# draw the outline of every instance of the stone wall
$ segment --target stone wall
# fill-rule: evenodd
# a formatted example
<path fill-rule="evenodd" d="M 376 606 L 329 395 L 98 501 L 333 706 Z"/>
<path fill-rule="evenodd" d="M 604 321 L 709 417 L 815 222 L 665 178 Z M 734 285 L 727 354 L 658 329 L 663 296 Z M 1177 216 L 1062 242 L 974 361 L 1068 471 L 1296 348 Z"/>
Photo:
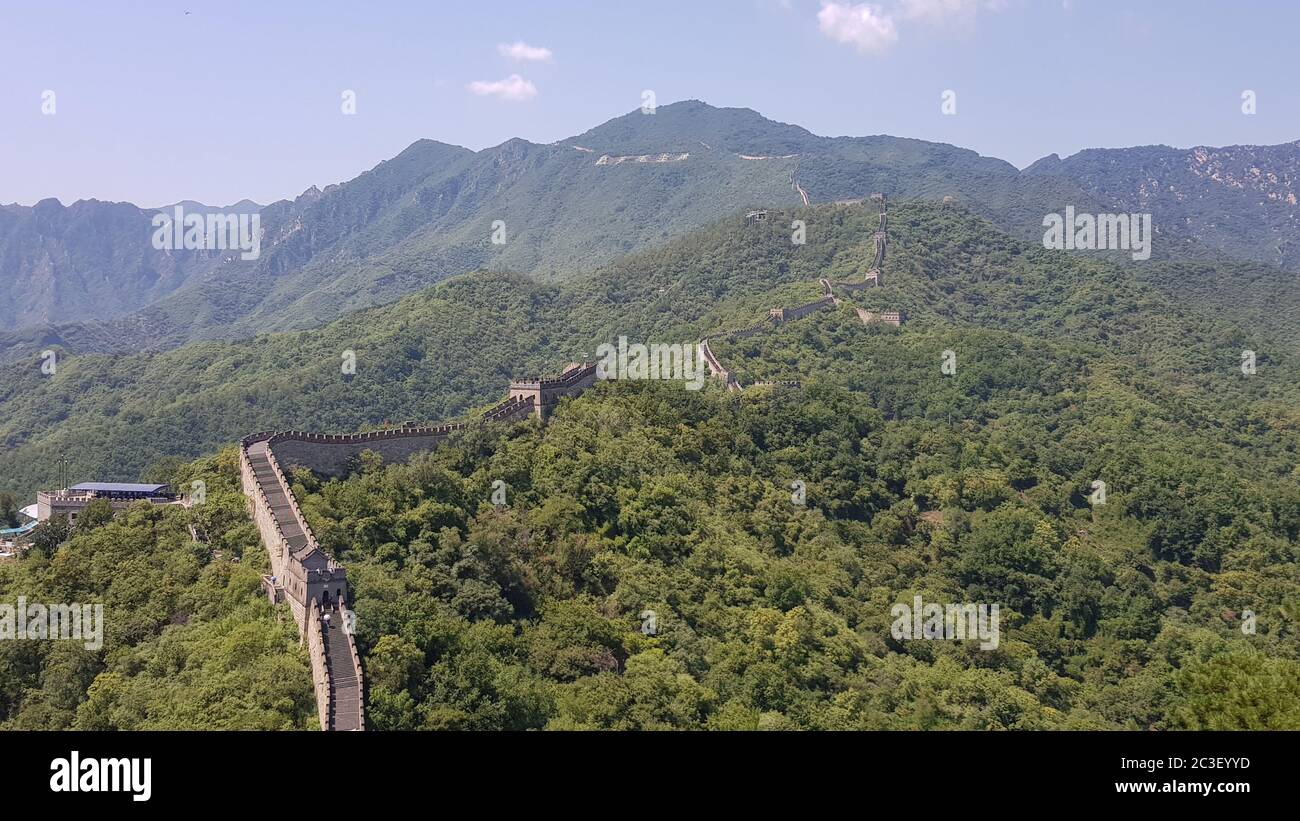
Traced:
<path fill-rule="evenodd" d="M 769 310 L 768 323 L 762 323 L 737 331 L 715 334 L 729 340 L 748 337 L 770 328 L 772 324 L 778 324 L 799 318 L 826 307 L 839 306 L 842 302 L 835 292 L 836 287 L 846 292 L 854 292 L 881 285 L 881 269 L 884 261 L 887 243 L 886 227 L 887 221 L 885 198 L 883 194 L 873 192 L 871 199 L 880 203 L 879 228 L 873 235 L 875 254 L 871 267 L 866 273 L 862 283 L 834 283 L 827 278 L 818 279 L 825 293 L 821 299 L 791 308 L 780 307 Z M 729 389 L 738 390 L 742 387 L 732 373 L 725 369 L 712 351 L 708 336 L 699 342 L 711 377 L 723 380 Z M 864 323 L 878 321 L 897 326 L 903 323 L 903 315 L 899 312 L 872 312 L 856 307 L 857 314 Z M 784 381 L 775 383 L 758 383 L 763 385 L 798 386 L 798 382 Z"/>
<path fill-rule="evenodd" d="M 254 476 L 245 445 L 240 449 L 240 460 L 241 476 L 244 494 L 248 500 L 253 519 L 263 543 L 267 548 L 271 563 L 272 574 L 283 580 L 284 564 L 288 549 L 283 535 L 271 512 L 268 500 Z"/>
<path fill-rule="evenodd" d="M 595 363 L 579 364 L 571 364 L 559 377 L 552 379 L 539 378 L 515 380 L 510 383 L 508 403 L 512 401 L 518 402 L 531 401 L 536 415 L 543 419 L 547 418 L 563 397 L 577 395 L 597 382 L 597 367 Z"/>
<path fill-rule="evenodd" d="M 855 292 L 867 290 L 875 285 L 874 278 L 874 272 L 868 272 L 867 276 L 869 280 L 859 283 L 840 282 L 834 283 L 834 287 L 839 290 L 845 292 Z"/>
<path fill-rule="evenodd" d="M 894 311 L 875 312 L 857 308 L 856 312 L 863 324 L 868 324 L 874 322 L 880 322 L 898 327 L 902 324 L 904 317 L 902 313 Z"/>
<path fill-rule="evenodd" d="M 338 603 L 340 616 L 345 617 L 348 592 L 345 570 L 321 550 L 291 490 L 284 470 L 300 466 L 327 476 L 344 476 L 357 456 L 368 449 L 379 454 L 387 462 L 404 462 L 417 453 L 441 446 L 454 432 L 468 428 L 468 422 L 429 427 L 404 426 L 398 429 L 348 434 L 322 434 L 299 431 L 261 432 L 241 439 L 240 466 L 242 487 L 260 536 L 270 556 L 276 583 L 263 579 L 272 601 L 280 589 L 290 604 L 300 632 L 309 649 L 321 728 L 328 730 L 333 687 L 320 624 L 322 602 Z M 573 396 L 596 382 L 596 365 L 575 363 L 556 379 L 521 380 L 522 389 L 483 414 L 479 422 L 514 421 L 525 419 L 557 403 L 562 396 Z M 364 730 L 364 682 L 359 654 L 351 630 L 345 629 L 348 653 L 356 677 L 359 727 Z M 266 443 L 264 478 L 266 488 L 257 480 L 249 450 L 252 445 Z M 278 520 L 266 493 L 286 497 Z M 292 550 L 284 529 L 291 531 L 299 547 Z M 301 540 L 294 531 L 295 525 L 304 534 Z M 256 458 L 264 458 L 259 447 Z"/>
<path fill-rule="evenodd" d="M 487 421 L 511 422 L 523 420 L 535 412 L 536 404 L 534 397 L 530 395 L 526 396 L 513 396 L 484 413 L 482 420 Z"/>
<path fill-rule="evenodd" d="M 352 629 L 348 628 L 343 631 L 346 638 L 353 665 L 358 674 L 357 698 L 358 702 L 358 718 L 360 722 L 359 730 L 365 731 L 365 719 L 364 684 L 360 676 L 361 666 L 359 654 L 353 634 Z M 340 610 L 346 609 L 341 606 Z"/>
<path fill-rule="evenodd" d="M 462 429 L 464 425 L 451 425 L 438 428 L 414 428 L 341 435 L 312 434 L 294 431 L 279 433 L 273 436 L 269 443 L 282 467 L 290 471 L 297 467 L 303 467 L 327 476 L 345 476 L 350 466 L 363 451 L 370 450 L 380 455 L 386 463 L 399 463 L 407 461 L 416 453 L 433 449 L 441 445 L 454 430 Z"/>
<path fill-rule="evenodd" d="M 729 389 L 739 389 L 739 384 L 733 375 L 722 366 L 712 351 L 709 338 L 705 337 L 699 344 L 711 377 L 722 380 Z"/>
<path fill-rule="evenodd" d="M 812 302 L 790 308 L 777 308 L 770 311 L 771 318 L 778 323 L 797 319 L 819 310 L 833 305 L 835 299 L 828 295 Z"/>
<path fill-rule="evenodd" d="M 732 339 L 741 339 L 750 337 L 771 330 L 771 321 L 767 321 L 750 326 L 729 333 L 727 336 Z"/>
<path fill-rule="evenodd" d="M 317 604 L 314 600 L 308 609 L 306 632 L 320 725 L 322 729 L 329 729 L 330 699 L 329 673 L 324 650 L 324 642 L 320 625 L 320 612 Z"/>
<path fill-rule="evenodd" d="M 277 436 L 264 433 L 247 437 L 241 442 L 240 455 L 241 481 L 260 535 L 270 557 L 273 571 L 289 603 L 301 637 L 307 643 L 312 666 L 314 687 L 322 730 L 328 728 L 332 687 L 328 666 L 325 662 L 323 638 L 320 633 L 318 595 L 328 588 L 339 601 L 346 601 L 347 591 L 345 570 L 321 551 L 269 444 Z M 280 524 L 275 517 L 264 488 L 257 480 L 249 453 L 250 444 L 267 441 L 266 459 L 274 476 L 267 481 L 279 484 L 275 491 L 284 493 L 292 520 L 301 529 L 307 544 L 293 551 Z M 362 670 L 354 647 L 353 660 L 359 688 L 363 686 Z"/>

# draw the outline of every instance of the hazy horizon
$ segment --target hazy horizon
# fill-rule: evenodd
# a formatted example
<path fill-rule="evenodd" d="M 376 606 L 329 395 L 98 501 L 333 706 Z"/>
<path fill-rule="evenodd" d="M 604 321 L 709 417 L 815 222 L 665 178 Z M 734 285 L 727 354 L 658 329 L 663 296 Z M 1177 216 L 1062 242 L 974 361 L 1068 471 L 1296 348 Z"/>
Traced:
<path fill-rule="evenodd" d="M 65 201 L 55 197 L 45 197 L 29 202 L 0 202 L 0 205 L 11 205 L 30 207 L 45 199 L 56 199 L 66 206 L 79 201 L 121 202 L 132 204 L 147 209 L 163 208 L 182 203 L 195 203 L 211 207 L 232 207 L 248 203 L 264 207 L 274 202 L 284 200 L 292 200 L 314 187 L 323 189 L 331 185 L 344 183 L 371 169 L 372 165 L 347 178 L 327 181 L 315 181 L 300 191 L 289 193 L 284 196 L 262 201 L 255 200 L 250 197 L 243 197 L 231 202 L 207 202 L 190 197 L 185 197 L 164 203 L 138 202 L 127 200 L 107 200 L 97 197 L 80 197 L 74 200 Z M 608 121 L 608 119 L 577 130 L 567 136 L 545 143 L 539 143 L 517 136 L 508 138 L 501 142 L 475 149 L 444 141 L 432 136 L 418 137 L 392 156 L 396 156 L 419 141 L 428 140 L 464 148 L 476 153 L 491 150 L 513 139 L 522 139 L 535 145 L 546 145 L 572 137 Z M 1209 143 L 1194 143 L 1183 145 L 1170 145 L 1166 143 L 1148 143 L 1139 145 L 1113 146 L 1089 146 L 1078 151 L 1105 150 L 1140 147 L 1161 147 L 1184 150 L 1200 146 L 1209 146 Z M 673 104 L 685 102 L 701 102 L 717 109 L 745 107 L 716 105 L 710 101 L 685 99 L 659 104 L 661 108 Z M 872 134 L 819 134 L 812 132 L 815 136 L 830 138 L 879 136 Z M 1022 171 L 1034 163 L 1058 152 L 1048 152 L 1023 165 L 1011 164 Z M 923 139 L 907 134 L 884 135 L 908 139 Z M 1009 162 L 1006 158 L 991 154 L 980 155 Z M 1300 139 L 1267 145 L 1277 145 L 1295 142 L 1300 144 Z M 608 118 L 613 119 L 631 112 L 623 112 Z M 970 148 L 963 145 L 948 143 L 958 148 Z M 383 161 L 393 157 L 385 157 L 376 161 L 375 165 Z M 1265 144 L 1238 144 L 1249 146 L 1257 146 Z M 1063 159 L 1071 155 L 1058 155 Z M 764 116 L 762 111 L 756 111 L 760 116 Z M 792 125 L 801 125 L 798 123 L 786 123 Z M 1220 148 L 1228 146 L 1213 146 Z"/>

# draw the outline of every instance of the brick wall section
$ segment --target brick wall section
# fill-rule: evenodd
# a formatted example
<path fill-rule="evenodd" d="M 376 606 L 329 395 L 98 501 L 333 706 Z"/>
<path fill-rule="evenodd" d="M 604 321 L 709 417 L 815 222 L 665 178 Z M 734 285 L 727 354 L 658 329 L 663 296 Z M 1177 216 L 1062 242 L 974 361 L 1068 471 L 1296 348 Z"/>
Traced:
<path fill-rule="evenodd" d="M 359 654 L 353 634 L 351 631 L 345 633 L 348 646 L 354 669 L 358 672 L 362 670 Z M 364 718 L 365 714 L 364 691 L 363 682 L 358 678 L 357 696 L 358 704 L 357 703 L 358 717 L 360 724 L 359 729 L 364 731 L 365 727 Z"/>
<path fill-rule="evenodd" d="M 318 713 L 319 722 L 322 729 L 329 729 L 330 725 L 329 717 L 331 713 L 331 689 L 329 685 L 329 673 L 324 650 L 324 642 L 320 625 L 320 615 L 318 602 L 312 601 L 308 610 L 312 617 L 307 619 L 306 632 Z"/>
<path fill-rule="evenodd" d="M 396 429 L 346 434 L 323 434 L 300 431 L 265 431 L 245 437 L 240 444 L 241 483 L 254 521 L 271 560 L 272 572 L 289 602 L 302 639 L 308 646 L 321 729 L 331 729 L 331 721 L 345 715 L 344 728 L 364 729 L 364 683 L 359 653 L 353 636 L 346 631 L 346 651 L 330 662 L 320 624 L 322 613 L 331 612 L 344 620 L 349 593 L 344 568 L 322 551 L 293 494 L 282 466 L 304 467 L 327 476 L 344 476 L 353 460 L 365 450 L 377 452 L 387 462 L 404 462 L 416 453 L 438 447 L 454 433 L 470 425 L 464 422 L 430 427 L 408 426 Z M 477 423 L 521 421 L 535 415 L 545 417 L 563 396 L 574 396 L 596 382 L 596 364 L 573 364 L 557 378 L 541 378 L 512 382 L 510 396 L 484 413 Z M 336 676 L 349 680 L 354 674 L 356 705 L 337 701 Z M 331 671 L 331 664 L 350 665 L 353 670 Z M 350 681 L 343 685 L 344 694 L 353 692 Z"/>
<path fill-rule="evenodd" d="M 304 467 L 322 475 L 338 477 L 346 475 L 349 466 L 363 451 L 370 450 L 380 455 L 387 464 L 405 462 L 416 453 L 439 447 L 454 431 L 465 427 L 458 425 L 441 428 L 413 428 L 340 435 L 316 434 L 298 431 L 288 431 L 276 434 L 269 440 L 277 459 L 290 468 Z"/>
<path fill-rule="evenodd" d="M 777 323 L 794 320 L 819 310 L 830 307 L 834 304 L 834 298 L 828 295 L 814 301 L 790 308 L 772 308 L 768 315 Z"/>
<path fill-rule="evenodd" d="M 869 324 L 875 322 L 880 322 L 897 327 L 901 325 L 905 318 L 901 312 L 874 312 L 859 308 L 855 310 L 863 324 Z"/>
<path fill-rule="evenodd" d="M 872 287 L 876 284 L 873 276 L 869 272 L 868 277 L 872 277 L 870 280 L 860 283 L 840 282 L 834 283 L 834 287 L 844 292 L 851 292 L 864 291 Z"/>
<path fill-rule="evenodd" d="M 305 630 L 312 610 L 304 604 L 312 601 L 334 604 L 345 600 L 347 596 L 346 572 L 343 567 L 322 551 L 292 492 L 290 484 L 270 446 L 274 436 L 267 441 L 265 455 L 286 503 L 281 509 L 288 514 L 292 523 L 302 535 L 298 541 L 291 534 L 287 534 L 287 550 L 281 583 L 291 601 L 303 604 L 302 610 L 298 612 L 300 632 Z"/>
<path fill-rule="evenodd" d="M 509 398 L 507 402 L 511 400 L 522 401 L 531 399 L 534 413 L 543 420 L 549 417 L 562 397 L 575 395 L 596 383 L 596 363 L 580 364 L 575 363 L 570 365 L 560 376 L 552 379 L 541 378 L 516 380 L 512 381 L 509 387 Z"/>
<path fill-rule="evenodd" d="M 740 390 L 740 385 L 734 375 L 724 369 L 711 349 L 710 340 L 706 336 L 700 343 L 702 353 L 711 376 L 722 381 L 729 390 Z"/>
<path fill-rule="evenodd" d="M 772 326 L 771 316 L 768 320 L 745 328 L 727 333 L 728 338 L 735 339 L 747 338 L 771 330 Z"/>
<path fill-rule="evenodd" d="M 711 376 L 724 381 L 728 389 L 739 390 L 741 386 L 733 374 L 720 363 L 710 346 L 710 338 L 741 339 L 769 329 L 773 325 L 800 318 L 823 308 L 841 305 L 841 299 L 834 293 L 837 287 L 843 292 L 854 292 L 881 286 L 881 273 L 887 246 L 887 216 L 884 194 L 872 193 L 871 200 L 880 203 L 878 230 L 873 234 L 874 258 L 861 283 L 834 283 L 827 278 L 818 279 L 825 293 L 821 299 L 791 308 L 780 307 L 769 310 L 768 321 L 736 331 L 726 332 L 703 338 L 700 343 Z M 898 326 L 905 320 L 902 312 L 871 312 L 857 307 L 857 314 L 864 323 L 879 321 Z M 786 381 L 777 383 L 759 383 L 766 385 L 798 386 L 798 382 Z M 852 200 L 844 203 L 856 203 L 862 200 Z"/>

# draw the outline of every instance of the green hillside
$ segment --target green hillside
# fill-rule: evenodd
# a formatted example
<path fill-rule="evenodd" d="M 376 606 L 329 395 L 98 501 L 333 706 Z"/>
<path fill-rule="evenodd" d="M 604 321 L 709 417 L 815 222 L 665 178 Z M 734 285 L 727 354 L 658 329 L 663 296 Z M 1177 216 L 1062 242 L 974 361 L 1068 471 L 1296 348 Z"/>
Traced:
<path fill-rule="evenodd" d="M 326 483 L 299 472 L 295 487 L 322 542 L 350 568 L 370 689 L 370 724 L 382 729 L 1048 729 L 1298 728 L 1295 630 L 1300 497 L 1268 445 L 1224 459 L 1212 436 L 1187 437 L 1186 427 L 1150 419 L 1160 406 L 1109 374 L 1077 380 L 1078 361 L 1057 350 L 1022 350 L 1000 334 L 978 331 L 963 340 L 1019 372 L 991 385 L 976 365 L 987 410 L 960 422 L 932 419 L 948 406 L 938 384 L 901 391 L 911 402 L 866 403 L 863 393 L 831 385 L 740 396 L 611 382 L 567 405 L 546 428 L 476 436 L 404 466 L 370 467 L 346 480 Z M 980 651 L 973 642 L 898 642 L 890 634 L 891 605 L 917 596 L 929 601 L 1002 602 L 1003 633 L 996 651 Z M 866 369 L 890 346 L 834 347 L 835 356 Z M 1086 496 L 1098 475 L 1112 480 L 1108 504 L 1089 507 Z M 508 508 L 487 504 L 497 478 L 510 487 Z M 1240 630 L 1245 610 L 1257 614 L 1254 636 Z M 794 481 L 806 484 L 806 505 L 791 501 Z M 654 635 L 643 632 L 647 610 L 655 615 Z"/>
<path fill-rule="evenodd" d="M 0 489 L 30 493 L 58 475 L 60 458 L 68 458 L 74 476 L 127 480 L 139 478 L 163 456 L 197 457 L 254 430 L 283 427 L 344 431 L 403 420 L 439 421 L 500 398 L 510 378 L 557 370 L 570 360 L 593 358 L 596 345 L 620 336 L 691 343 L 710 331 L 751 325 L 777 305 L 798 304 L 820 295 L 817 278 L 859 279 L 869 261 L 874 208 L 829 206 L 774 214 L 759 226 L 735 216 L 659 249 L 631 256 L 587 276 L 552 286 L 502 272 L 462 276 L 386 307 L 353 314 L 318 330 L 276 334 L 234 343 L 204 343 L 157 354 L 67 356 L 52 377 L 41 373 L 38 359 L 4 366 L 0 387 Z M 1300 291 L 1271 288 L 1269 300 L 1230 302 L 1220 289 L 1179 289 L 1179 279 L 1139 265 L 1126 266 L 1095 256 L 1057 254 L 1011 238 L 960 208 L 907 202 L 891 208 L 891 244 L 883 289 L 852 295 L 865 308 L 901 309 L 910 317 L 903 336 L 931 330 L 995 329 L 1035 340 L 1064 340 L 1087 346 L 1095 359 L 1114 358 L 1185 391 L 1283 402 L 1295 383 L 1294 336 L 1268 317 L 1295 317 Z M 1238 367 L 1242 349 L 1258 351 L 1259 379 L 1242 379 Z M 795 216 L 807 222 L 807 245 L 790 244 L 788 225 Z M 346 379 L 339 365 L 348 350 L 357 353 L 357 374 Z"/>
<path fill-rule="evenodd" d="M 218 456 L 186 465 L 185 478 L 207 483 L 207 501 L 192 510 L 144 506 L 112 519 L 111 511 L 86 512 L 70 540 L 58 547 L 59 534 L 44 525 L 34 547 L 21 561 L 0 563 L 0 599 L 12 603 L 22 596 L 30 603 L 72 602 L 103 606 L 98 641 L 7 640 L 0 643 L 0 730 L 195 730 L 199 729 L 300 730 L 316 726 L 310 664 L 292 622 L 276 615 L 260 591 L 260 573 L 270 564 L 246 512 L 233 448 Z M 193 541 L 188 527 L 192 524 L 205 536 L 203 544 Z"/>
<path fill-rule="evenodd" d="M 1293 332 L 1297 292 L 1271 268 L 1204 266 L 1194 282 L 1178 264 L 1056 253 L 1014 238 L 957 205 L 891 201 L 883 287 L 846 295 L 846 303 L 739 341 L 717 340 L 715 353 L 746 382 L 797 379 L 803 387 L 687 390 L 670 383 L 606 382 L 563 404 L 549 423 L 473 429 L 403 466 L 368 459 L 346 480 L 294 473 L 294 489 L 323 547 L 348 567 L 369 691 L 367 725 L 376 729 L 986 729 L 1300 729 L 1296 602 L 1300 600 L 1300 386 Z M 186 511 L 142 509 L 0 570 L 3 593 L 114 601 L 134 619 L 99 652 L 12 643 L 0 719 L 11 727 L 304 726 L 306 672 L 256 591 L 262 555 L 243 512 L 230 443 L 249 431 L 281 427 L 342 431 L 393 421 L 445 419 L 500 398 L 508 378 L 557 368 L 614 338 L 687 342 L 820 296 L 817 278 L 860 279 L 871 258 L 874 207 L 829 206 L 773 212 L 760 224 L 738 216 L 558 285 L 505 273 L 474 273 L 318 329 L 125 357 L 69 356 L 51 378 L 30 366 L 7 368 L 0 389 L 5 488 L 25 492 L 51 479 L 64 455 L 78 477 L 208 481 L 215 502 Z M 998 602 L 1000 643 L 898 641 L 891 606 L 920 596 L 927 602 Z M 904 326 L 863 325 L 852 308 L 905 311 Z M 1232 280 L 1270 288 L 1270 299 L 1232 299 Z M 207 717 L 196 708 L 215 679 L 228 697 Z M 187 515 L 212 536 L 212 544 L 190 542 Z M 807 245 L 790 243 L 791 220 L 807 222 Z M 357 354 L 356 376 L 339 373 L 345 350 Z M 505 507 L 490 502 L 496 480 L 509 488 Z M 1256 373 L 1241 371 L 1242 351 L 1256 352 Z"/>
<path fill-rule="evenodd" d="M 293 484 L 321 544 L 348 567 L 368 688 L 370 729 L 1300 729 L 1295 601 L 1300 600 L 1300 497 L 1294 486 L 1295 418 L 1278 411 L 1230 449 L 1214 425 L 1183 419 L 1174 399 L 1055 345 L 1028 346 L 1000 331 L 973 331 L 916 345 L 958 344 L 973 358 L 951 382 L 916 375 L 929 357 L 876 333 L 857 340 L 853 317 L 825 314 L 808 331 L 842 338 L 792 364 L 838 363 L 822 383 L 791 391 L 691 392 L 668 384 L 607 382 L 564 405 L 544 429 L 532 423 L 472 432 L 403 466 L 371 461 L 349 479 L 326 482 L 299 470 Z M 251 570 L 265 563 L 234 487 L 238 475 L 229 449 L 220 459 L 177 470 L 224 492 L 194 511 L 225 553 L 189 543 L 176 526 L 184 512 L 143 510 L 74 538 L 49 560 L 39 556 L 0 569 L 0 590 L 10 595 L 64 592 L 141 613 L 130 636 L 112 636 L 100 654 L 49 642 L 7 643 L 4 726 L 109 728 L 302 726 L 309 673 L 268 619 Z M 999 647 L 981 651 L 975 642 L 900 642 L 891 635 L 892 605 L 918 596 L 929 602 L 1000 602 Z M 162 592 L 142 599 L 160 581 L 152 542 L 173 545 Z M 1086 500 L 1095 476 L 1110 484 L 1106 505 Z M 497 479 L 509 486 L 506 507 L 488 503 Z M 840 385 L 841 375 L 878 371 L 863 384 Z M 803 505 L 793 501 L 795 481 L 807 488 Z"/>
<path fill-rule="evenodd" d="M 514 270 L 544 281 L 579 276 L 635 251 L 656 247 L 739 210 L 754 206 L 789 207 L 802 204 L 796 181 L 814 204 L 867 197 L 872 191 L 937 200 L 949 195 L 1022 237 L 1038 236 L 1042 215 L 1068 202 L 1083 208 L 1094 200 L 1067 178 L 1023 176 L 1008 163 L 942 144 L 890 137 L 828 138 L 766 119 L 751 110 L 716 108 L 694 100 L 659 107 L 652 116 L 635 111 L 568 140 L 544 146 L 517 139 L 477 152 L 424 139 L 357 178 L 260 209 L 264 237 L 258 261 L 199 254 L 180 277 L 149 247 L 148 212 L 126 204 L 113 205 L 122 227 L 108 238 L 121 247 L 110 260 L 84 258 L 109 231 L 108 203 L 42 204 L 61 218 L 41 221 L 27 208 L 18 219 L 0 210 L 0 258 L 13 259 L 12 272 L 0 266 L 0 283 L 14 294 L 37 294 L 92 278 L 108 295 L 43 313 L 20 312 L 0 335 L 0 361 L 59 346 L 80 352 L 139 352 L 208 339 L 240 339 L 264 332 L 319 327 L 353 310 L 391 302 L 454 275 L 482 269 Z M 601 157 L 661 156 L 674 161 L 601 163 Z M 497 221 L 505 227 L 504 244 L 490 240 Z M 78 230 L 93 219 L 102 225 L 92 232 Z M 113 310 L 95 314 L 96 302 Z"/>

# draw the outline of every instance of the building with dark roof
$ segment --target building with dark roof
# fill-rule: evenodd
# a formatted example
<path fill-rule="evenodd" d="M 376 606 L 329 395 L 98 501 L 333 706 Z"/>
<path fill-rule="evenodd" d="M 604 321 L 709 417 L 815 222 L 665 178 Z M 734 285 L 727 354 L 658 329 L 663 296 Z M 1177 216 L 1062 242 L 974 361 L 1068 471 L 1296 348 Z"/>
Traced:
<path fill-rule="evenodd" d="M 45 521 L 53 517 L 65 516 L 70 524 L 74 522 L 85 506 L 96 500 L 107 500 L 115 512 L 120 512 L 136 502 L 144 501 L 154 504 L 179 504 L 184 503 L 167 484 L 142 483 L 86 482 L 59 490 L 39 492 L 37 496 L 37 521 Z"/>

